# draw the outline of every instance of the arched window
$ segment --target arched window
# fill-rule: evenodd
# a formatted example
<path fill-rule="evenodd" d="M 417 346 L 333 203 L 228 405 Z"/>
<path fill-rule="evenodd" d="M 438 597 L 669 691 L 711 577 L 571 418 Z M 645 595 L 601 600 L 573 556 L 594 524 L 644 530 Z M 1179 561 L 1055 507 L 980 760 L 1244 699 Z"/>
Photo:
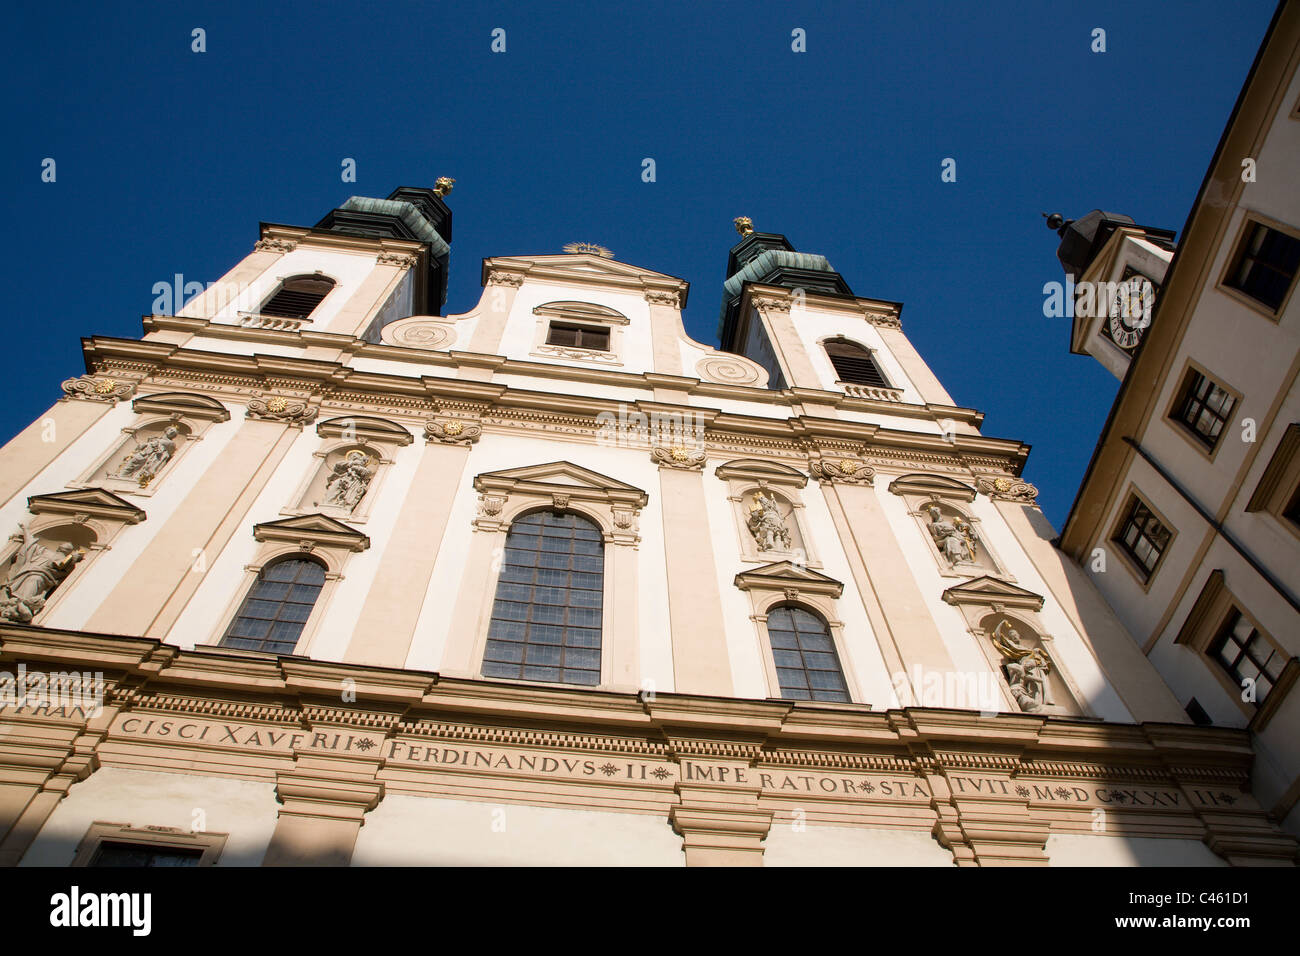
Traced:
<path fill-rule="evenodd" d="M 801 607 L 784 605 L 769 611 L 767 625 L 782 697 L 787 699 L 849 702 L 850 698 L 837 653 L 826 622 L 819 616 Z"/>
<path fill-rule="evenodd" d="M 333 288 L 335 284 L 333 280 L 322 276 L 300 276 L 285 280 L 271 297 L 264 303 L 259 311 L 261 315 L 287 318 L 302 319 L 308 317 Z"/>
<path fill-rule="evenodd" d="M 509 528 L 482 668 L 483 676 L 590 685 L 599 684 L 601 669 L 601 625 L 603 594 L 603 539 L 599 527 L 583 517 L 568 512 L 540 511 L 521 516 Z"/>
<path fill-rule="evenodd" d="M 825 343 L 825 350 L 834 368 L 839 381 L 844 382 L 882 388 L 890 388 L 891 386 L 870 351 L 854 343 L 841 339 L 835 339 Z"/>
<path fill-rule="evenodd" d="M 292 558 L 274 562 L 263 569 L 221 642 L 223 646 L 265 651 L 280 654 L 291 654 L 296 646 L 325 581 L 325 569 L 318 562 L 306 559 Z"/>

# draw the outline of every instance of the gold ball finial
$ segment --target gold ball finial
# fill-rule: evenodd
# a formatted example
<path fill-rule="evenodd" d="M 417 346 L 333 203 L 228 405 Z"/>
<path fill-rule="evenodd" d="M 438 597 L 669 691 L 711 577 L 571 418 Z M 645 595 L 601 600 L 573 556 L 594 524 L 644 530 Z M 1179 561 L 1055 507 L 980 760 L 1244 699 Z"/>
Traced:
<path fill-rule="evenodd" d="M 736 230 L 742 237 L 752 234 L 754 231 L 751 217 L 741 216 L 733 220 Z"/>
<path fill-rule="evenodd" d="M 435 182 L 434 193 L 439 198 L 445 197 L 452 189 L 456 180 L 452 178 L 443 176 L 438 178 Z"/>

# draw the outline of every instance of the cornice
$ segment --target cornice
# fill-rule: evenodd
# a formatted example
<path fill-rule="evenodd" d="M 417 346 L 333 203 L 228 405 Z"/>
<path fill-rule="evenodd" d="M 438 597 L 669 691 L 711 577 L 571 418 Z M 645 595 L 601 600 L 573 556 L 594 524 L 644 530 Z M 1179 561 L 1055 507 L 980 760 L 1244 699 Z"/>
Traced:
<path fill-rule="evenodd" d="M 665 757 L 671 754 L 745 760 L 772 766 L 792 765 L 915 774 L 956 770 L 993 770 L 1042 776 L 1065 774 L 1094 778 L 1123 777 L 1171 782 L 1205 780 L 1223 784 L 1245 782 L 1254 756 L 1247 730 L 1175 724 L 1122 724 L 1025 714 L 982 715 L 977 712 L 930 708 L 872 711 L 865 705 L 836 705 L 780 700 L 751 700 L 671 693 L 635 694 L 443 677 L 439 674 L 203 647 L 187 650 L 155 640 L 8 624 L 0 626 L 0 659 L 104 672 L 110 700 L 127 709 L 306 726 L 322 723 L 345 729 L 523 746 L 548 746 Z M 358 703 L 338 704 L 338 687 L 354 686 Z"/>

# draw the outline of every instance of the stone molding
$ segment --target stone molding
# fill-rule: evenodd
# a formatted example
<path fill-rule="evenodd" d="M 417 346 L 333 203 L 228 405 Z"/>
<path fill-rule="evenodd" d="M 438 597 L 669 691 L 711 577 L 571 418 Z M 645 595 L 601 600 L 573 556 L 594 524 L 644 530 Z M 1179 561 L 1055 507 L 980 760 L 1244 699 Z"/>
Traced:
<path fill-rule="evenodd" d="M 262 239 L 255 243 L 254 251 L 269 251 L 284 254 L 292 251 L 297 248 L 297 242 L 289 239 L 269 238 L 271 239 Z"/>

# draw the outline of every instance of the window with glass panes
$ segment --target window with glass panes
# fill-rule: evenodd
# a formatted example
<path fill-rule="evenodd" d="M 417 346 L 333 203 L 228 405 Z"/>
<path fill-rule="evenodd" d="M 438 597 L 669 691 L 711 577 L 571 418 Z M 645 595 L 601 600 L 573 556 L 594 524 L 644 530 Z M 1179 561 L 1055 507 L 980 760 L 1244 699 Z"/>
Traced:
<path fill-rule="evenodd" d="M 553 345 L 577 347 L 596 350 L 609 351 L 610 331 L 607 327 L 596 327 L 551 323 L 548 330 L 547 344 Z"/>
<path fill-rule="evenodd" d="M 482 669 L 483 676 L 590 685 L 600 684 L 603 589 L 603 537 L 598 525 L 572 512 L 539 511 L 519 517 L 510 527 L 497 586 Z"/>
<path fill-rule="evenodd" d="M 137 844 L 104 840 L 99 846 L 87 866 L 94 867 L 198 867 L 204 850 L 153 844 Z"/>
<path fill-rule="evenodd" d="M 1300 265 L 1300 239 L 1256 222 L 1250 224 L 1224 283 L 1237 289 L 1276 312 L 1286 298 Z"/>
<path fill-rule="evenodd" d="M 1175 411 L 1175 418 L 1184 425 L 1209 449 L 1214 448 L 1233 411 L 1236 399 L 1206 376 L 1193 369 L 1186 376 Z"/>
<path fill-rule="evenodd" d="M 821 617 L 803 608 L 794 606 L 780 606 L 769 612 L 767 626 L 782 697 L 788 699 L 849 702 L 850 698 L 832 638 L 826 623 Z"/>
<path fill-rule="evenodd" d="M 1157 565 L 1171 538 L 1171 534 L 1140 499 L 1134 496 L 1130 504 L 1125 517 L 1114 539 L 1137 563 L 1143 580 L 1148 579 Z"/>
<path fill-rule="evenodd" d="M 1261 704 L 1276 683 L 1286 663 L 1286 658 L 1238 611 L 1234 610 L 1225 623 L 1220 633 L 1209 649 L 1209 653 L 1238 685 L 1249 679 L 1254 681 L 1256 705 Z"/>
<path fill-rule="evenodd" d="M 265 651 L 280 654 L 291 654 L 296 646 L 325 581 L 325 570 L 318 562 L 304 559 L 289 559 L 276 562 L 263 569 L 221 642 L 223 646 Z"/>

